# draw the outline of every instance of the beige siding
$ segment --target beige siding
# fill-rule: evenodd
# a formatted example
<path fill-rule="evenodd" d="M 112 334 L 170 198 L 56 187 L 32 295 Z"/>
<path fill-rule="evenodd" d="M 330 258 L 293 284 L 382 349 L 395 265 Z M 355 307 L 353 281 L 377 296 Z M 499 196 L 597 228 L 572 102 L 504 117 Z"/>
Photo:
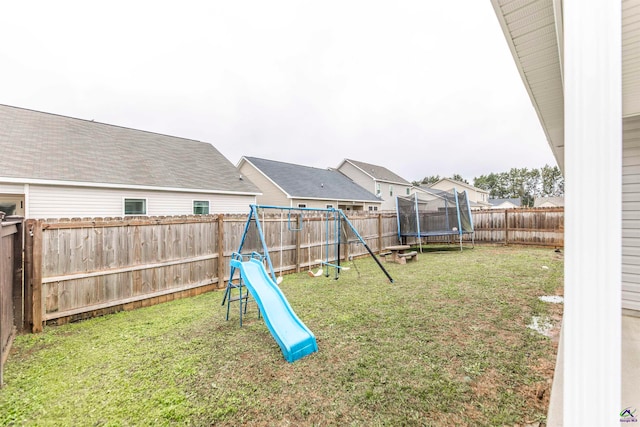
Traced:
<path fill-rule="evenodd" d="M 30 218 L 111 217 L 123 216 L 123 204 L 124 198 L 147 198 L 147 215 L 153 216 L 172 215 L 185 215 L 193 213 L 193 200 L 210 200 L 210 213 L 222 212 L 227 213 L 247 213 L 248 205 L 255 200 L 253 196 L 235 196 L 200 193 L 190 193 L 99 188 L 87 187 L 71 187 L 31 185 L 27 202 Z"/>
<path fill-rule="evenodd" d="M 243 161 L 239 169 L 241 174 L 255 184 L 259 188 L 262 193 L 262 195 L 257 196 L 257 203 L 261 205 L 290 206 L 290 202 L 285 193 L 270 180 L 267 178 L 252 165 L 245 161 Z"/>
<path fill-rule="evenodd" d="M 411 187 L 406 185 L 392 183 L 381 181 L 375 181 L 368 175 L 346 161 L 344 164 L 340 166 L 339 171 L 346 175 L 357 184 L 374 194 L 377 194 L 377 184 L 380 184 L 380 194 L 382 202 L 378 207 L 379 210 L 384 211 L 395 211 L 396 208 L 395 197 L 399 195 L 403 197 L 407 195 L 406 189 Z M 391 195 L 391 187 L 393 187 L 393 195 Z M 364 210 L 368 209 L 367 205 Z"/>
<path fill-rule="evenodd" d="M 359 211 L 364 212 L 369 210 L 369 206 L 375 206 L 379 210 L 380 203 L 371 203 L 354 201 L 324 200 L 295 199 L 292 199 L 292 207 L 297 207 L 301 204 L 304 204 L 306 208 L 320 208 L 325 209 L 329 205 L 334 208 L 346 211 Z"/>
<path fill-rule="evenodd" d="M 304 204 L 306 208 L 321 208 L 323 209 L 327 207 L 327 205 L 332 205 L 333 208 L 338 208 L 338 202 L 334 200 L 319 200 L 297 199 L 292 199 L 291 206 L 293 207 L 297 207 L 301 204 Z"/>
<path fill-rule="evenodd" d="M 448 191 L 456 187 L 456 191 L 459 192 L 467 191 L 467 195 L 470 201 L 478 203 L 488 203 L 488 192 L 483 191 L 479 191 L 473 187 L 464 185 L 456 184 L 456 181 L 444 180 L 446 181 L 439 182 L 431 187 L 438 190 Z"/>
<path fill-rule="evenodd" d="M 640 117 L 624 119 L 623 124 L 624 141 L 623 150 L 622 201 L 622 306 L 626 309 L 640 311 Z"/>
<path fill-rule="evenodd" d="M 376 186 L 374 181 L 371 176 L 368 175 L 363 172 L 350 163 L 344 162 L 338 170 L 342 173 L 347 176 L 353 181 L 360 186 L 374 194 L 376 194 Z"/>

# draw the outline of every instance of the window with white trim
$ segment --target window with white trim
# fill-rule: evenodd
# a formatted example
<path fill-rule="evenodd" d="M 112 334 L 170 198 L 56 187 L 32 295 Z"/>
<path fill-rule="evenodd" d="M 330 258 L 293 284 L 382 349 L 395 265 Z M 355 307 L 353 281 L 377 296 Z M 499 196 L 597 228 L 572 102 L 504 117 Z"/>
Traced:
<path fill-rule="evenodd" d="M 377 211 L 378 211 L 378 206 L 369 206 L 368 209 L 370 212 Z"/>
<path fill-rule="evenodd" d="M 124 198 L 124 215 L 147 215 L 147 208 L 146 204 L 148 199 L 142 198 Z"/>
<path fill-rule="evenodd" d="M 406 194 L 407 196 L 410 195 L 410 189 L 408 186 L 406 189 Z"/>
<path fill-rule="evenodd" d="M 209 214 L 209 201 L 205 201 L 195 200 L 193 202 L 193 214 L 196 215 L 205 215 Z"/>
<path fill-rule="evenodd" d="M 333 205 L 332 204 L 328 204 L 327 203 L 326 208 L 329 209 L 333 208 Z"/>
<path fill-rule="evenodd" d="M 300 203 L 299 203 L 297 207 L 300 208 L 306 208 L 307 206 L 306 204 Z"/>
<path fill-rule="evenodd" d="M 393 189 L 394 191 L 393 185 L 389 185 L 389 196 L 393 196 Z"/>

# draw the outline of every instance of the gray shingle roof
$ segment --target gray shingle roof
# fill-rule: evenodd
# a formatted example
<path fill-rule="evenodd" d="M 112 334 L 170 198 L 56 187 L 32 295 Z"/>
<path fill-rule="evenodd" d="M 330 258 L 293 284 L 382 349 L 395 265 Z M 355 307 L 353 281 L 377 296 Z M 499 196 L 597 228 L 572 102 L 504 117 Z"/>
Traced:
<path fill-rule="evenodd" d="M 210 144 L 193 140 L 164 135 L 85 120 L 3 105 L 0 105 L 0 177 L 5 177 L 29 180 L 48 180 L 206 190 L 259 194 L 259 189 L 247 179 L 240 180 L 236 167 Z"/>
<path fill-rule="evenodd" d="M 298 198 L 312 198 L 325 199 L 381 202 L 378 198 L 373 194 L 356 184 L 346 176 L 335 170 L 323 169 L 252 157 L 244 157 L 247 160 L 279 186 L 290 196 Z"/>
<path fill-rule="evenodd" d="M 350 159 L 345 159 L 345 161 L 351 163 L 373 177 L 376 180 L 384 181 L 403 184 L 408 185 L 412 184 L 403 178 L 384 167 L 363 162 Z"/>
<path fill-rule="evenodd" d="M 515 205 L 516 206 L 521 206 L 521 198 L 496 198 L 494 199 L 489 199 L 489 203 L 493 206 L 497 206 L 505 202 L 509 202 Z"/>

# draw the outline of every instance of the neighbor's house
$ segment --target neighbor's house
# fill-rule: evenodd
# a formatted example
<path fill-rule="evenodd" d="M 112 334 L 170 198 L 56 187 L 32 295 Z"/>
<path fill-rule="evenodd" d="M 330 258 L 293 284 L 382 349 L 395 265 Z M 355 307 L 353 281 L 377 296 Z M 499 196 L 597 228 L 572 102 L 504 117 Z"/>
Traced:
<path fill-rule="evenodd" d="M 483 189 L 477 188 L 471 185 L 455 180 L 448 178 L 444 178 L 428 186 L 431 188 L 437 190 L 449 191 L 455 188 L 457 192 L 467 191 L 467 196 L 471 204 L 472 209 L 480 209 L 491 208 L 491 204 L 489 202 L 489 192 Z"/>
<path fill-rule="evenodd" d="M 534 200 L 534 207 L 538 208 L 538 207 L 542 208 L 555 207 L 564 207 L 564 197 L 554 197 L 548 196 L 550 197 L 536 197 Z"/>
<path fill-rule="evenodd" d="M 519 73 L 565 180 L 565 237 L 564 312 L 560 345 L 547 425 L 610 426 L 636 421 L 640 404 L 640 194 L 640 45 L 640 0 L 492 0 L 494 9 Z"/>
<path fill-rule="evenodd" d="M 396 196 L 409 196 L 412 192 L 412 184 L 403 178 L 388 169 L 384 167 L 350 159 L 344 159 L 337 168 L 338 170 L 360 186 L 378 196 L 382 202 L 380 209 L 387 211 L 396 211 Z"/>
<path fill-rule="evenodd" d="M 309 208 L 337 208 L 347 211 L 380 211 L 381 200 L 352 181 L 346 176 L 335 170 L 317 168 L 270 160 L 252 157 L 242 157 L 237 166 L 240 173 L 258 186 L 262 194 L 258 196 L 258 203 L 262 205 L 268 205 Z"/>
<path fill-rule="evenodd" d="M 522 205 L 521 198 L 495 198 L 488 200 L 491 205 L 491 209 L 509 209 L 520 208 Z"/>
<path fill-rule="evenodd" d="M 132 215 L 174 215 L 247 212 L 249 204 L 255 202 L 259 189 L 248 180 L 242 180 L 234 166 L 210 144 L 202 142 L 9 106 L 0 105 L 0 208 L 28 218 L 117 217 Z"/>

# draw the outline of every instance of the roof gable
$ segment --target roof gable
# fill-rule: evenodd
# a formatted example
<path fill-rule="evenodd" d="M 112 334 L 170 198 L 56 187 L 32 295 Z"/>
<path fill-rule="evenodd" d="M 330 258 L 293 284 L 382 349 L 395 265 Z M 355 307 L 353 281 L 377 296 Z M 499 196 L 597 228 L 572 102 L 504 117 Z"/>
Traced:
<path fill-rule="evenodd" d="M 436 182 L 428 186 L 430 187 L 434 187 L 442 183 L 447 183 L 447 182 L 453 185 L 451 188 L 453 188 L 453 186 L 458 186 L 463 187 L 467 189 L 482 193 L 489 193 L 488 191 L 480 188 L 475 187 L 469 184 L 459 181 L 448 178 L 443 178 Z"/>
<path fill-rule="evenodd" d="M 364 173 L 370 176 L 375 180 L 401 184 L 407 185 L 411 186 L 411 183 L 388 169 L 384 167 L 350 159 L 345 159 L 342 164 L 347 162 L 359 169 Z"/>
<path fill-rule="evenodd" d="M 276 161 L 252 157 L 244 157 L 243 159 L 251 164 L 285 192 L 289 197 L 303 198 L 381 202 L 375 195 L 356 184 L 346 176 L 335 170 L 317 168 Z"/>
<path fill-rule="evenodd" d="M 493 206 L 498 206 L 502 204 L 508 203 L 518 207 L 522 205 L 521 200 L 521 198 L 496 198 L 494 199 L 489 199 L 489 203 Z"/>
<path fill-rule="evenodd" d="M 26 180 L 65 181 L 71 183 L 93 183 L 106 185 L 142 186 L 258 194 L 259 190 L 249 180 L 240 180 L 237 170 L 215 147 L 208 143 L 63 116 L 3 105 L 0 105 L 0 172 L 1 177 Z"/>

